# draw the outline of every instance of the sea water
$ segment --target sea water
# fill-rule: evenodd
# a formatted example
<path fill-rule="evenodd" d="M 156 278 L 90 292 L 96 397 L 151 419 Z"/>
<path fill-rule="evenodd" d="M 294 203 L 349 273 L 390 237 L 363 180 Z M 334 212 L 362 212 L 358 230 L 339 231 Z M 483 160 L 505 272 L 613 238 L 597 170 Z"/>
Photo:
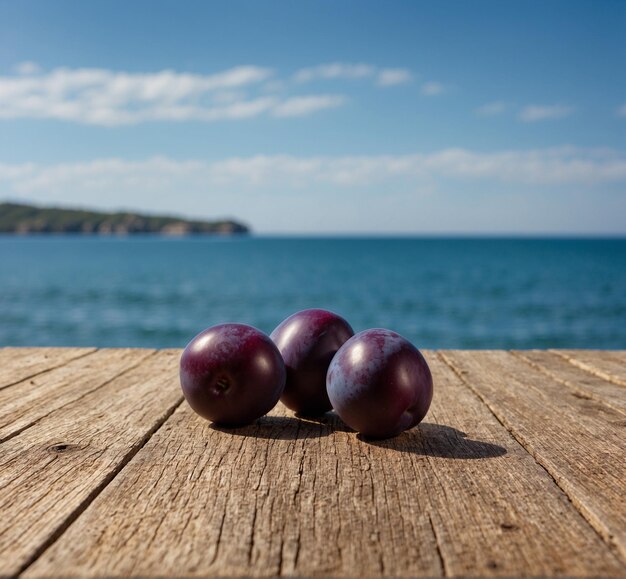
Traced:
<path fill-rule="evenodd" d="M 183 347 L 196 333 L 213 324 L 231 321 L 249 323 L 269 333 L 287 315 L 311 307 L 327 308 L 345 317 L 356 331 L 376 326 L 396 330 L 422 348 L 626 348 L 626 239 L 381 238 L 215 237 L 166 238 L 145 236 L 125 237 L 53 236 L 14 237 L 0 237 L 0 345 L 20 346 Z"/>

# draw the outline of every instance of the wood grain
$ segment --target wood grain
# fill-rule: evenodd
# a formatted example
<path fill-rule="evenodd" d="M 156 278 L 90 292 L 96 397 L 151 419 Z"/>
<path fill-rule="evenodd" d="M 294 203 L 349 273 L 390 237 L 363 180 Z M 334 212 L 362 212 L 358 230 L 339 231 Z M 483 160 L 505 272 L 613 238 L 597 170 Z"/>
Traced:
<path fill-rule="evenodd" d="M 555 353 L 565 358 L 573 364 L 585 370 L 622 386 L 626 386 L 626 352 L 622 351 L 618 352 L 614 351 L 588 350 L 551 350 Z"/>
<path fill-rule="evenodd" d="M 542 350 L 525 350 L 512 352 L 533 366 L 566 386 L 583 399 L 590 398 L 608 405 L 626 415 L 626 391 L 623 386 L 614 383 L 572 364 L 565 358 L 553 352 Z"/>
<path fill-rule="evenodd" d="M 86 355 L 97 350 L 93 348 L 27 348 L 5 347 L 0 349 L 0 390 L 41 373 L 63 365 L 72 360 Z"/>
<path fill-rule="evenodd" d="M 141 362 L 147 357 L 153 354 L 155 350 L 131 349 L 108 349 L 98 351 L 86 356 L 81 357 L 48 372 L 22 381 L 0 391 L 0 442 L 4 441 L 27 428 L 45 416 L 58 409 L 85 396 Z"/>
<path fill-rule="evenodd" d="M 18 573 L 52 543 L 105 485 L 110 481 L 181 402 L 177 373 L 178 351 L 163 351 L 146 359 L 141 365 L 42 418 L 37 424 L 0 445 L 0 569 L 6 576 Z"/>
<path fill-rule="evenodd" d="M 430 353 L 437 394 L 425 424 L 389 441 L 366 441 L 347 429 L 330 413 L 319 422 L 294 418 L 282 405 L 250 427 L 228 431 L 213 428 L 183 404 L 71 526 L 25 571 L 25 576 L 273 576 L 335 576 L 348 577 L 401 576 L 624 575 L 626 569 L 548 475 L 447 365 Z"/>
<path fill-rule="evenodd" d="M 562 384 L 509 353 L 500 351 L 446 351 L 441 354 L 464 380 L 485 402 L 498 418 L 551 475 L 585 517 L 605 540 L 626 560 L 626 502 L 624 498 L 624 482 L 626 478 L 626 438 L 624 434 L 626 423 L 622 414 L 603 403 L 573 395 Z"/>

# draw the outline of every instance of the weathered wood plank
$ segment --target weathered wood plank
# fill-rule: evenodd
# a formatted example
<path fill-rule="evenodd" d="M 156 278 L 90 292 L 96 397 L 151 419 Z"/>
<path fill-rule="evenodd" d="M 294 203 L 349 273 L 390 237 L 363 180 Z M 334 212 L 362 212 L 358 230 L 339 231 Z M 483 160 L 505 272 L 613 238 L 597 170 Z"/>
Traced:
<path fill-rule="evenodd" d="M 621 412 L 626 414 L 626 392 L 623 387 L 582 369 L 572 364 L 566 359 L 553 352 L 542 350 L 522 350 L 513 353 L 541 371 L 565 385 L 572 391 L 572 395 L 584 398 L 591 398 L 604 403 Z"/>
<path fill-rule="evenodd" d="M 444 357 L 474 391 L 480 396 L 499 419 L 551 475 L 585 517 L 609 544 L 615 547 L 626 561 L 626 503 L 624 499 L 624 481 L 626 477 L 626 438 L 623 433 L 626 423 L 622 414 L 602 403 L 589 399 L 566 395 L 564 386 L 510 353 L 499 351 L 449 351 L 441 353 Z"/>
<path fill-rule="evenodd" d="M 134 349 L 105 349 L 74 360 L 65 365 L 38 376 L 26 380 L 0 391 L 0 442 L 4 441 L 27 428 L 48 414 L 82 397 L 105 384 L 124 372 L 139 364 L 147 357 L 154 354 L 154 350 Z"/>
<path fill-rule="evenodd" d="M 573 364 L 589 372 L 620 385 L 626 386 L 626 351 L 584 350 L 550 350 L 568 360 Z"/>
<path fill-rule="evenodd" d="M 258 424 L 232 434 L 212 429 L 183 405 L 146 446 L 140 457 L 127 466 L 90 511 L 86 513 L 25 573 L 36 577 L 50 573 L 88 575 L 191 575 L 216 574 L 229 576 L 295 574 L 304 567 L 326 575 L 375 575 L 384 565 L 380 539 L 386 540 L 392 528 L 388 519 L 400 513 L 383 511 L 385 488 L 372 484 L 372 466 L 367 456 L 356 452 L 353 437 L 344 432 L 331 438 L 329 425 L 298 421 L 285 413 L 283 408 Z M 418 540 L 402 560 L 414 559 L 415 568 L 429 575 L 441 575 L 442 569 L 422 497 L 405 502 L 406 518 L 404 533 Z M 80 535 L 80 545 L 70 545 Z"/>
<path fill-rule="evenodd" d="M 451 454 L 435 452 L 429 457 L 433 475 L 425 481 L 432 507 L 432 514 L 447 574 L 457 576 L 479 575 L 590 576 L 615 574 L 624 576 L 626 569 L 546 472 L 535 460 L 505 429 L 484 404 L 438 356 L 428 360 L 438 380 L 440 399 L 432 417 L 437 424 L 455 428 L 458 432 L 447 440 L 452 455 L 467 458 L 474 452 L 481 460 L 448 460 Z M 458 437 L 465 430 L 483 442 L 479 443 Z M 507 455 L 496 458 L 489 458 L 499 446 L 506 449 Z M 424 431 L 425 442 L 437 447 L 437 438 Z"/>
<path fill-rule="evenodd" d="M 116 474 L 165 420 L 182 400 L 177 378 L 178 351 L 162 351 L 146 359 L 141 365 L 43 418 L 34 426 L 5 442 L 0 449 L 0 568 L 6 576 L 17 573 L 41 553 L 45 547 L 56 539 L 66 527 Z"/>
<path fill-rule="evenodd" d="M 43 348 L 5 347 L 0 350 L 0 389 L 4 388 L 32 377 L 36 375 L 61 366 L 72 360 L 94 352 L 96 348 Z"/>
<path fill-rule="evenodd" d="M 552 480 L 447 365 L 430 353 L 429 357 L 435 377 L 436 395 L 425 424 L 392 440 L 368 442 L 348 431 L 332 413 L 319 422 L 297 420 L 281 405 L 254 426 L 230 431 L 214 429 L 183 404 L 68 530 L 25 572 L 25 576 L 68 575 L 78 576 L 325 575 L 339 576 L 538 575 L 625 575 L 625 568 Z"/>

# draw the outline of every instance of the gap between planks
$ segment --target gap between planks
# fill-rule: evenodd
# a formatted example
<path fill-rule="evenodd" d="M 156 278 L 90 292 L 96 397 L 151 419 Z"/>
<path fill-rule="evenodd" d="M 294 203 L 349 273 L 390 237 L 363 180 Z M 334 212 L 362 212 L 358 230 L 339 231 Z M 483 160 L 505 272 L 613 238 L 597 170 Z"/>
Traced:
<path fill-rule="evenodd" d="M 620 480 L 619 470 L 624 471 L 624 438 L 607 420 L 598 419 L 598 413 L 612 418 L 618 430 L 626 424 L 611 406 L 590 397 L 574 396 L 565 400 L 555 395 L 551 400 L 543 396 L 545 406 L 541 407 L 543 390 L 557 390 L 551 382 L 563 387 L 563 381 L 554 379 L 549 371 L 515 353 L 500 351 L 451 351 L 440 351 L 439 355 L 459 377 L 485 404 L 494 416 L 546 471 L 575 507 L 606 544 L 626 563 L 626 534 L 624 530 L 623 475 Z M 538 389 L 527 376 L 524 385 L 516 379 L 520 372 L 506 373 L 512 359 L 544 374 L 543 389 Z M 587 459 L 577 460 L 568 453 L 572 440 L 583 441 L 590 447 Z M 578 414 L 580 431 L 573 430 L 574 416 L 568 422 L 563 410 Z M 512 399 L 505 386 L 510 383 L 515 385 L 517 397 Z M 615 463 L 618 471 L 617 477 L 607 470 L 607 459 L 612 467 Z M 570 438 L 565 437 L 558 447 L 560 431 L 570 432 Z M 545 445 L 545 440 L 548 436 L 557 443 L 557 448 Z M 594 438 L 592 431 L 603 428 L 605 434 Z M 596 482 L 603 483 L 600 489 L 592 479 L 599 475 L 605 475 Z M 561 426 L 554 426 L 557 418 L 566 418 Z M 498 381 L 491 376 L 495 371 L 502 378 Z M 524 389 L 532 395 L 520 396 Z M 617 463 L 611 461 L 609 447 Z M 586 413 L 584 405 L 593 404 Z M 587 372 L 579 368 L 583 376 Z M 521 416 L 531 423 L 525 423 Z"/>
<path fill-rule="evenodd" d="M 592 399 L 600 403 L 604 404 L 621 413 L 626 415 L 626 391 L 624 387 L 579 366 L 572 364 L 570 360 L 553 351 L 537 350 L 515 350 L 510 352 L 531 366 L 564 385 L 577 396 L 583 399 Z"/>
<path fill-rule="evenodd" d="M 570 362 L 573 365 L 602 378 L 621 386 L 626 386 L 626 351 L 584 350 L 562 350 L 554 349 L 550 351 Z"/>

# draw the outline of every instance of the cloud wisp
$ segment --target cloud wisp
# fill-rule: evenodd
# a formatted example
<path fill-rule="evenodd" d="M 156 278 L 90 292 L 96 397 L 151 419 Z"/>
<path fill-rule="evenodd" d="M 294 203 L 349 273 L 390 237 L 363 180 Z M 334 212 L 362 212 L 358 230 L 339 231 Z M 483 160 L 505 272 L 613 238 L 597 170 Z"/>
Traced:
<path fill-rule="evenodd" d="M 413 75 L 408 69 L 396 68 L 394 69 L 383 69 L 378 72 L 377 79 L 377 83 L 379 86 L 386 87 L 409 83 L 413 80 Z"/>
<path fill-rule="evenodd" d="M 30 75 L 35 74 L 40 72 L 41 70 L 40 66 L 36 63 L 32 61 L 24 61 L 19 63 L 15 67 L 15 72 L 19 75 Z"/>
<path fill-rule="evenodd" d="M 510 112 L 514 114 L 517 108 L 516 116 L 519 121 L 526 123 L 533 123 L 542 121 L 563 119 L 572 115 L 577 111 L 576 107 L 569 105 L 560 104 L 550 105 L 529 105 L 519 108 L 513 103 L 508 103 L 504 101 L 494 101 L 485 104 L 473 110 L 478 117 L 491 117 L 500 116 Z"/>
<path fill-rule="evenodd" d="M 555 105 L 530 105 L 523 108 L 519 113 L 518 118 L 522 121 L 527 123 L 548 120 L 562 119 L 570 116 L 576 111 L 575 107 L 569 105 L 557 104 Z"/>
<path fill-rule="evenodd" d="M 374 81 L 379 87 L 389 87 L 408 83 L 412 81 L 414 77 L 413 73 L 409 70 L 405 68 L 380 68 L 370 64 L 360 63 L 348 63 L 334 62 L 319 65 L 298 70 L 292 77 L 293 81 L 300 84 L 323 80 L 350 80 L 369 79 Z"/>
<path fill-rule="evenodd" d="M 187 189 L 208 191 L 231 187 L 252 192 L 259 187 L 293 190 L 318 184 L 329 185 L 340 189 L 390 183 L 399 180 L 413 184 L 453 179 L 536 186 L 581 185 L 594 186 L 610 183 L 626 183 L 626 152 L 603 149 L 562 148 L 484 153 L 461 149 L 447 149 L 427 154 L 332 157 L 297 157 L 286 155 L 260 155 L 243 158 L 237 157 L 214 161 L 192 160 L 175 160 L 164 157 L 156 157 L 139 161 L 129 161 L 118 158 L 52 165 L 24 164 L 0 164 L 0 194 L 7 196 L 41 194 L 64 191 L 98 192 L 143 190 L 172 193 Z"/>
<path fill-rule="evenodd" d="M 305 83 L 317 80 L 342 79 L 351 79 L 371 78 L 376 72 L 376 68 L 368 64 L 355 64 L 334 62 L 301 69 L 296 72 L 293 76 L 293 80 L 298 83 Z"/>
<path fill-rule="evenodd" d="M 501 115 L 506 112 L 508 107 L 506 103 L 502 101 L 494 101 L 481 106 L 476 109 L 475 112 L 478 116 L 487 117 L 491 117 Z"/>
<path fill-rule="evenodd" d="M 425 96 L 437 96 L 442 94 L 446 91 L 446 87 L 441 83 L 437 81 L 428 81 L 423 83 L 421 87 L 421 94 Z"/>
<path fill-rule="evenodd" d="M 285 100 L 274 107 L 272 113 L 276 117 L 285 117 L 304 116 L 320 110 L 335 108 L 343 105 L 348 99 L 342 95 L 331 95 L 314 95 L 294 97 Z"/>

